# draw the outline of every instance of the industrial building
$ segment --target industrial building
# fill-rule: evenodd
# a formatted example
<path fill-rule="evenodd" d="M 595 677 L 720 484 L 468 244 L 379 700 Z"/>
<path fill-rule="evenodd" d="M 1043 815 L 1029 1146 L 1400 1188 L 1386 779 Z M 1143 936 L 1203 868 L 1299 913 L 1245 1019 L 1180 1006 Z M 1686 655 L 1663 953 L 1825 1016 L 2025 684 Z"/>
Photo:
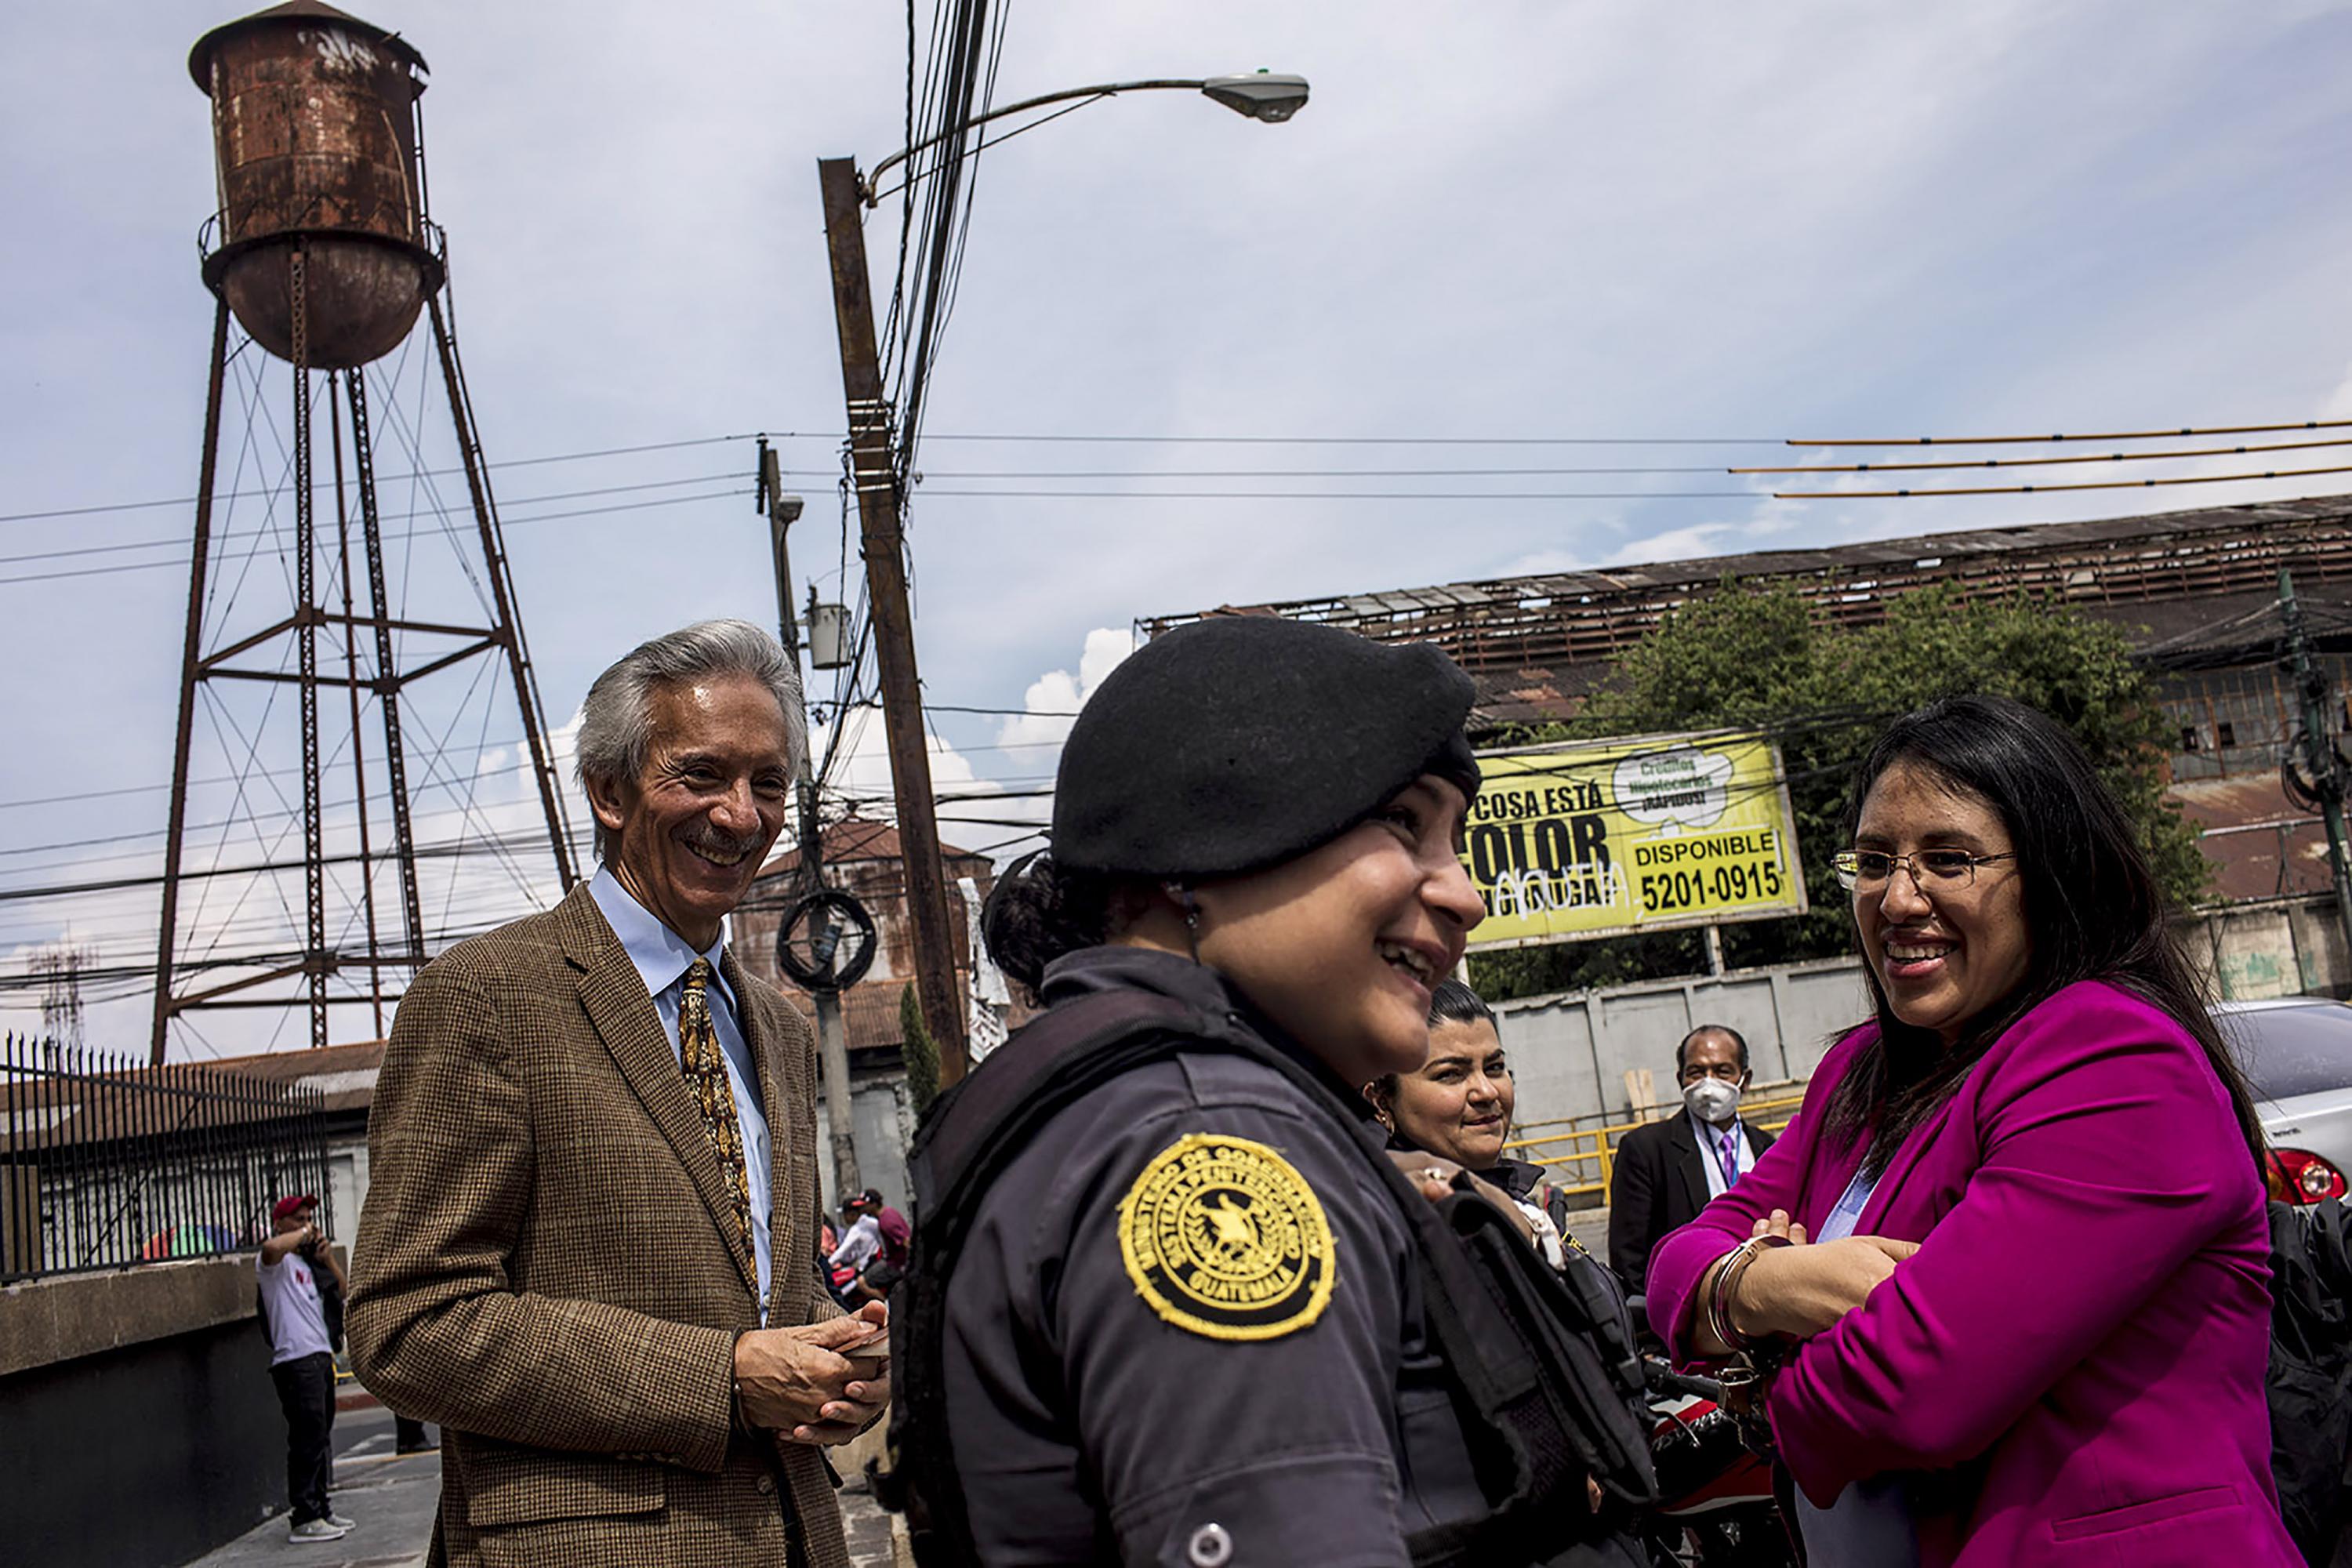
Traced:
<path fill-rule="evenodd" d="M 2291 569 L 2321 663 L 2343 691 L 2352 653 L 2352 495 L 2082 521 L 1926 534 L 1811 550 L 1779 550 L 1251 605 L 1147 618 L 1138 627 L 1150 637 L 1206 614 L 1269 614 L 1333 625 L 1383 641 L 1435 641 L 1472 674 L 1481 692 L 1474 723 L 1487 729 L 1570 717 L 1608 675 L 1612 658 L 1635 645 L 1675 608 L 1731 584 L 1792 587 L 1830 621 L 1853 626 L 1881 620 L 1890 601 L 1931 586 L 1953 585 L 1970 599 L 2033 595 L 2117 625 L 2158 682 L 2177 741 L 2169 759 L 2174 800 L 2203 829 L 2220 900 L 2233 901 L 2326 891 L 2330 881 L 2319 819 L 2282 791 L 2281 759 L 2299 728 L 2290 682 L 2278 666 L 2284 632 L 2276 604 L 2280 569 Z"/>

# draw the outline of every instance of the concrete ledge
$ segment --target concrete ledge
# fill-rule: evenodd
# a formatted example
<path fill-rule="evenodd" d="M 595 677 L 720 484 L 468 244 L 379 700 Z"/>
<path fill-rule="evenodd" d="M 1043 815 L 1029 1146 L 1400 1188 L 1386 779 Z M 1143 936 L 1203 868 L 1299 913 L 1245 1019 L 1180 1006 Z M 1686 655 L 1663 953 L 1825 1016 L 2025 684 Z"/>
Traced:
<path fill-rule="evenodd" d="M 0 1377 L 255 1316 L 257 1288 L 250 1252 L 221 1257 L 152 1263 L 109 1272 L 65 1276 L 9 1285 L 0 1292 Z"/>

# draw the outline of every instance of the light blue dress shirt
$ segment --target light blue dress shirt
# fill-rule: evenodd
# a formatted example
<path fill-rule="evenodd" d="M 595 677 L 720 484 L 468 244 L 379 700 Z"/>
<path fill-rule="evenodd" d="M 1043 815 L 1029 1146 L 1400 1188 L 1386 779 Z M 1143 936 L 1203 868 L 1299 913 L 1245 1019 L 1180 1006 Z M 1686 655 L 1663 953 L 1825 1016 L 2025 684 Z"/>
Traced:
<path fill-rule="evenodd" d="M 646 984 L 683 1073 L 678 1028 L 683 979 L 697 957 L 709 961 L 712 973 L 706 994 L 714 1029 L 725 1060 L 745 1155 L 761 1320 L 766 1325 L 772 1264 L 771 1228 L 772 1202 L 770 1134 L 756 1068 L 738 1022 L 737 1001 L 719 969 L 724 939 L 699 953 L 635 900 L 607 868 L 600 867 L 592 879 L 589 891 Z"/>
<path fill-rule="evenodd" d="M 1829 1509 L 1819 1509 L 1800 1492 L 1797 1499 L 1799 1523 L 1809 1562 L 1818 1568 L 1916 1568 L 1920 1562 L 1916 1522 L 1912 1513 L 1906 1479 L 1892 1471 L 1850 1483 Z M 1875 1190 L 1879 1177 L 1859 1169 L 1812 1240 L 1825 1243 L 1851 1237 Z"/>

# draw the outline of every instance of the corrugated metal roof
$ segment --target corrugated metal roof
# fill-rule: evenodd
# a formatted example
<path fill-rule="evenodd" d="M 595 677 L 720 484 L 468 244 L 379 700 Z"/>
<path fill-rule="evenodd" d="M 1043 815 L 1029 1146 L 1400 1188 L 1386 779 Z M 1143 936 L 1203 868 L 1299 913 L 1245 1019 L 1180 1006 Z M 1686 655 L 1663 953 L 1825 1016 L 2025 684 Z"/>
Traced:
<path fill-rule="evenodd" d="M 2023 555 L 2060 555 L 2086 552 L 2160 560 L 2188 542 L 2230 531 L 2260 535 L 2275 527 L 2352 518 L 2352 496 L 2335 496 L 2099 520 L 1922 534 L 1808 549 L 1780 549 L 1512 577 L 1148 616 L 1139 623 L 1153 633 L 1212 614 L 1271 614 L 1345 624 L 1352 617 L 1386 616 L 1429 608 L 1548 602 L 1546 608 L 1591 604 L 1630 595 L 1707 588 L 1727 577 L 1747 580 L 1795 576 L 1934 574 L 1956 578 L 1967 569 Z"/>
<path fill-rule="evenodd" d="M 2136 628 L 2135 640 L 2188 638 L 2272 594 L 2278 566 L 2290 563 L 2313 601 L 2340 604 L 2352 585 L 2352 497 L 2338 496 L 2082 521 L 1958 531 L 1809 549 L 1783 549 L 1216 609 L 1212 615 L 1274 615 L 1345 627 L 1383 641 L 1433 641 L 1482 679 L 1519 696 L 1487 692 L 1480 714 L 1493 723 L 1541 715 L 1546 685 L 1570 696 L 1591 686 L 1586 668 L 1604 668 L 1683 605 L 1714 592 L 1725 582 L 1790 584 L 1836 625 L 1874 624 L 1894 597 L 1946 584 L 1974 598 L 2034 594 Z M 1150 636 L 1201 616 L 1189 613 L 1138 622 Z"/>

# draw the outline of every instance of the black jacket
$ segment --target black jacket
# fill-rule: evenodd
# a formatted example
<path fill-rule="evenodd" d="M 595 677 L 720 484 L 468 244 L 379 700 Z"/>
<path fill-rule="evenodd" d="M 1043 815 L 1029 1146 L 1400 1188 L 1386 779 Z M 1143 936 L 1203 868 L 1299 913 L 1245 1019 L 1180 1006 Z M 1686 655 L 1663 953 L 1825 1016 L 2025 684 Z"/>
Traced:
<path fill-rule="evenodd" d="M 1403 1563 L 1406 1534 L 1484 1510 L 1484 1497 L 1424 1316 L 1406 1225 L 1351 1142 L 1378 1139 L 1370 1119 L 1347 1126 L 1269 1066 L 1228 1051 L 1180 1052 L 1108 1080 L 1055 1114 L 989 1186 L 962 1253 L 946 1308 L 943 1383 L 965 1505 L 981 1561 L 1035 1563 L 1209 1562 L 1224 1541 L 1237 1562 Z M 1326 1220 L 1334 1251 L 1327 1301 L 1285 1313 L 1269 1330 L 1182 1296 L 1154 1259 L 1160 1245 L 1183 1242 L 1130 1216 L 1157 1212 L 1192 1160 L 1220 1161 L 1231 1148 L 1254 1205 Z M 1134 986 L 1240 1016 L 1215 973 L 1169 953 L 1099 947 L 1057 960 L 1043 986 L 1049 1007 L 1088 992 Z M 1240 1200 L 1223 1190 L 1196 1205 L 1198 1220 Z"/>
<path fill-rule="evenodd" d="M 1679 1111 L 1666 1120 L 1642 1126 L 1625 1134 L 1618 1145 L 1611 1189 L 1608 1247 L 1611 1265 L 1629 1295 L 1643 1295 L 1652 1249 L 1669 1233 L 1696 1219 L 1709 1199 L 1709 1187 L 1701 1151 L 1688 1112 Z M 1774 1141 L 1771 1135 L 1743 1121 L 1738 1124 L 1748 1139 L 1752 1163 Z"/>

